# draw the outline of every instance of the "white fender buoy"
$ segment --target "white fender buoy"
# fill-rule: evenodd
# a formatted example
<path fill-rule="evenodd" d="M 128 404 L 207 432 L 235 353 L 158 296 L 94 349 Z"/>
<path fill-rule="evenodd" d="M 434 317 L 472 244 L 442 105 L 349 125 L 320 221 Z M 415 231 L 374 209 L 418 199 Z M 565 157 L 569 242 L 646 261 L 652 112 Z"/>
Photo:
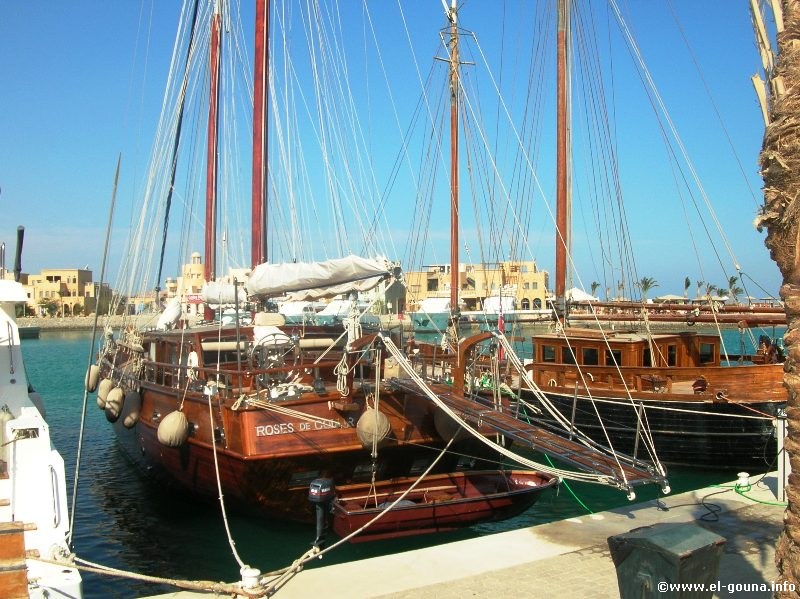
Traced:
<path fill-rule="evenodd" d="M 365 448 L 371 448 L 376 442 L 379 446 L 385 440 L 391 431 L 391 427 L 387 416 L 378 410 L 368 407 L 359 418 L 356 427 L 357 436 Z"/>
<path fill-rule="evenodd" d="M 88 392 L 94 392 L 97 388 L 99 380 L 100 371 L 99 366 L 95 364 L 91 364 L 88 368 L 86 373 L 85 380 L 85 387 Z"/>
<path fill-rule="evenodd" d="M 462 429 L 460 424 L 458 423 L 445 412 L 441 409 L 437 409 L 434 415 L 434 426 L 440 437 L 446 441 L 449 441 L 455 437 L 456 442 L 466 437 L 467 433 Z"/>
<path fill-rule="evenodd" d="M 179 411 L 173 411 L 165 417 L 159 424 L 157 432 L 158 441 L 163 445 L 170 447 L 179 447 L 187 440 L 189 432 L 189 425 L 185 415 Z"/>
<path fill-rule="evenodd" d="M 124 393 L 121 387 L 116 387 L 108 393 L 105 405 L 105 411 L 106 419 L 110 422 L 116 422 L 122 410 L 124 403 Z"/>
<path fill-rule="evenodd" d="M 109 393 L 114 387 L 113 382 L 109 379 L 104 379 L 100 381 L 97 390 L 97 404 L 100 409 L 105 409 L 106 401 L 107 397 Z"/>
<path fill-rule="evenodd" d="M 132 428 L 138 421 L 142 403 L 141 395 L 136 391 L 130 391 L 125 394 L 124 403 L 124 412 L 123 425 L 127 428 Z"/>
<path fill-rule="evenodd" d="M 7 462 L 7 451 L 8 445 L 6 442 L 6 423 L 14 419 L 14 417 L 6 405 L 3 405 L 0 409 L 0 460 Z"/>

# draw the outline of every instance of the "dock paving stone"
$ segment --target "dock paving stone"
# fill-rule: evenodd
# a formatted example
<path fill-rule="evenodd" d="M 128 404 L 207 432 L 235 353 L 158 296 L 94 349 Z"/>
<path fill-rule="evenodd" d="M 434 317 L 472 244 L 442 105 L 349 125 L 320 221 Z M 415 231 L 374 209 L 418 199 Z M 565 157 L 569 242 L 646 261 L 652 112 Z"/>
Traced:
<path fill-rule="evenodd" d="M 617 599 L 619 594 L 616 572 L 607 543 L 602 543 L 574 551 L 508 568 L 494 570 L 474 576 L 388 594 L 377 595 L 382 599 L 409 599 L 423 597 L 438 599 L 457 599 L 468 597 L 566 596 L 572 599 Z M 699 520 L 693 523 L 726 538 L 726 543 L 720 561 L 719 581 L 724 585 L 770 583 L 776 579 L 777 573 L 774 563 L 775 542 L 783 526 L 781 508 L 762 504 L 753 505 L 720 514 L 712 521 Z M 771 592 L 729 592 L 724 588 L 712 596 L 721 599 L 729 599 L 733 597 L 765 598 L 774 596 Z"/>

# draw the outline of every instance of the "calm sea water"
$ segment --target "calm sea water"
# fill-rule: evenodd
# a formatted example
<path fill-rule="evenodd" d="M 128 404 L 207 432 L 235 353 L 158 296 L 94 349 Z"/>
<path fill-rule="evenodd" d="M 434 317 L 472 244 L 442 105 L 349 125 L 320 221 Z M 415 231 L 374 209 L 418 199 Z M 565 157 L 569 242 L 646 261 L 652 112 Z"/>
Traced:
<path fill-rule="evenodd" d="M 162 577 L 234 581 L 238 579 L 238 565 L 231 555 L 219 510 L 179 493 L 165 491 L 131 467 L 116 445 L 113 431 L 89 395 L 75 514 L 74 552 L 82 558 L 113 567 Z M 42 332 L 40 339 L 22 341 L 25 364 L 31 382 L 44 399 L 52 436 L 65 461 L 68 473 L 68 496 L 72 494 L 83 398 L 83 382 L 90 346 L 90 334 L 83 332 Z M 565 487 L 558 492 L 545 493 L 531 510 L 511 520 L 445 534 L 346 546 L 328 555 L 317 566 L 408 550 L 581 515 L 587 512 Z M 309 547 L 315 536 L 314 527 L 231 514 L 229 520 L 237 550 L 245 562 L 266 572 L 287 565 Z M 170 591 L 170 588 L 84 573 L 84 589 L 86 598 L 128 598 Z M 627 504 L 624 494 L 598 486 L 575 483 L 570 488 L 591 511 L 600 511 Z M 733 479 L 731 472 L 704 472 L 672 470 L 669 476 L 673 494 Z M 639 488 L 637 501 L 659 497 L 657 488 Z M 729 331 L 732 343 L 738 348 L 738 331 Z"/>

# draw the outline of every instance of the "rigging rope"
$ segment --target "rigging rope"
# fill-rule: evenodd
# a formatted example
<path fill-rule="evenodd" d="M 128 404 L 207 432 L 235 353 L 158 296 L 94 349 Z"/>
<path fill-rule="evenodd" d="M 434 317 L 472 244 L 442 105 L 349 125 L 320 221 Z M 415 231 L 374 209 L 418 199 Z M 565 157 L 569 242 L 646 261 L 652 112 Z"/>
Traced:
<path fill-rule="evenodd" d="M 635 497 L 628 484 L 624 472 L 622 472 L 622 483 L 613 479 L 607 475 L 583 473 L 557 468 L 553 468 L 515 453 L 496 443 L 480 433 L 459 416 L 432 391 L 425 381 L 414 369 L 402 352 L 394 344 L 391 339 L 379 334 L 378 336 L 392 356 L 429 399 L 473 437 L 501 454 L 524 466 L 535 469 L 564 478 L 588 482 L 601 483 L 629 490 L 629 496 Z"/>

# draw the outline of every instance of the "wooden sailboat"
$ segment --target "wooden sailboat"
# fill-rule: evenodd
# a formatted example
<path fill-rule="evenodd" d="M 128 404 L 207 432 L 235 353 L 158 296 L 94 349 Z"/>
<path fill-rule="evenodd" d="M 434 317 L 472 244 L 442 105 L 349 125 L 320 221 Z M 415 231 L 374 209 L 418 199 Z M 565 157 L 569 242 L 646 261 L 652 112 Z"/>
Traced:
<path fill-rule="evenodd" d="M 251 324 L 210 322 L 192 326 L 168 305 L 154 329 L 125 328 L 121 333 L 108 332 L 97 363 L 101 379 L 96 397 L 128 455 L 148 473 L 206 499 L 224 498 L 243 508 L 290 519 L 310 520 L 315 510 L 308 500 L 309 484 L 323 476 L 338 485 L 377 485 L 384 481 L 418 476 L 429 468 L 431 476 L 471 469 L 503 456 L 535 471 L 539 464 L 510 451 L 504 439 L 516 439 L 553 456 L 566 469 L 555 467 L 536 475 L 545 488 L 560 476 L 571 476 L 619 487 L 632 495 L 635 486 L 646 483 L 666 484 L 663 468 L 605 451 L 582 439 L 569 439 L 517 420 L 506 402 L 492 402 L 463 383 L 471 377 L 473 366 L 484 362 L 491 334 L 466 340 L 445 355 L 417 353 L 410 360 L 387 333 L 362 335 L 356 314 L 344 322 L 344 334 L 334 337 L 329 330 L 287 323 L 280 314 L 255 309 Z M 251 266 L 243 289 L 234 279 L 228 300 L 239 313 L 245 291 L 251 306 L 267 298 L 298 294 L 302 300 L 360 290 L 397 275 L 389 261 L 351 256 L 319 262 L 269 263 L 264 229 L 266 177 L 266 2 L 257 2 Z M 209 102 L 205 277 L 215 280 L 215 178 L 218 156 L 215 142 L 216 101 Z M 211 66 L 218 65 L 219 12 L 211 14 Z M 496 509 L 490 500 L 482 505 L 487 518 L 513 513 L 505 503 Z M 469 514 L 455 515 L 447 525 L 471 522 Z M 217 97 L 216 76 L 211 77 L 210 97 Z M 448 13 L 455 34 L 455 5 Z M 458 181 L 457 167 L 453 167 L 454 190 Z"/>
<path fill-rule="evenodd" d="M 727 318 L 725 308 L 691 312 L 685 311 L 662 318 L 649 314 L 649 304 L 625 302 L 591 303 L 580 317 L 571 315 L 565 293 L 570 242 L 570 150 L 567 117 L 570 113 L 567 74 L 569 39 L 570 1 L 560 0 L 558 11 L 557 210 L 556 221 L 555 307 L 559 317 L 559 332 L 533 334 L 531 363 L 525 367 L 561 416 L 599 442 L 613 441 L 615 447 L 635 455 L 640 446 L 637 430 L 647 421 L 660 459 L 667 464 L 704 468 L 767 469 L 776 456 L 775 428 L 778 417 L 783 417 L 787 398 L 781 383 L 783 375 L 782 361 L 765 346 L 760 353 L 751 355 L 728 355 L 719 335 L 698 333 L 687 326 L 685 331 L 657 333 L 609 330 L 608 323 L 642 318 L 683 322 L 688 326 L 699 322 L 736 323 L 742 329 L 759 324 L 780 324 L 782 317 L 771 318 L 769 310 L 748 316 L 732 306 Z M 598 328 L 592 329 L 573 328 L 588 321 Z"/>

